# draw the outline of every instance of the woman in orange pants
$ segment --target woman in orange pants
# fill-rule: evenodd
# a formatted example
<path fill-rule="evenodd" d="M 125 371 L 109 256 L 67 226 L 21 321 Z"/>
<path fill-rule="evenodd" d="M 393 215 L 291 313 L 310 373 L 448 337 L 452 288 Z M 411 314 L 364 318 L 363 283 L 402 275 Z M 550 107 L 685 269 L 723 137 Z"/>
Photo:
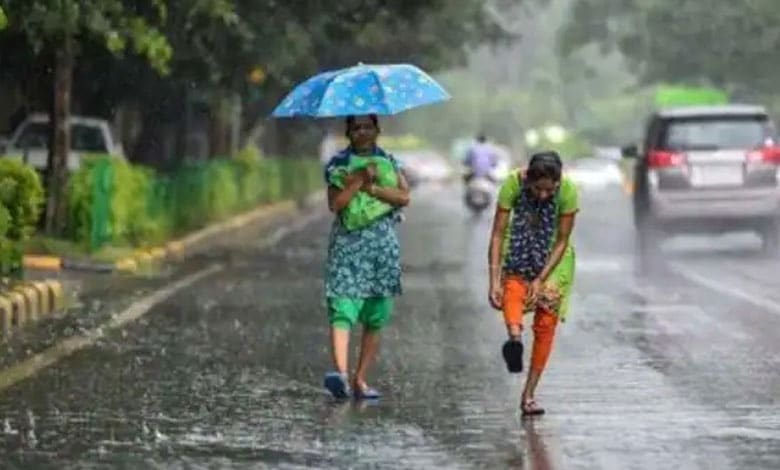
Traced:
<path fill-rule="evenodd" d="M 539 415 L 545 411 L 535 403 L 535 392 L 551 351 L 557 323 L 565 320 L 574 275 L 575 257 L 573 246 L 569 241 L 578 207 L 578 196 L 575 184 L 563 175 L 560 156 L 554 152 L 542 152 L 532 156 L 527 169 L 511 175 L 500 189 L 489 250 L 490 286 L 489 299 L 492 306 L 502 311 L 509 338 L 503 351 L 522 351 L 521 335 L 523 330 L 524 313 L 534 313 L 533 330 L 534 340 L 527 380 L 522 395 L 521 408 L 524 415 Z M 511 370 L 512 357 L 506 357 Z"/>

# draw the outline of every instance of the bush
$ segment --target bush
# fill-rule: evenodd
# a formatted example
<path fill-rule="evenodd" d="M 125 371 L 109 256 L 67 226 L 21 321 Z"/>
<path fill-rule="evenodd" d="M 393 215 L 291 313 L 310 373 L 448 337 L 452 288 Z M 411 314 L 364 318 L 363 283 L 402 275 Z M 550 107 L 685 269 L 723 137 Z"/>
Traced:
<path fill-rule="evenodd" d="M 317 160 L 280 160 L 263 158 L 258 150 L 250 147 L 243 150 L 233 159 L 216 159 L 205 162 L 184 165 L 168 174 L 157 174 L 148 169 L 131 165 L 125 161 L 104 156 L 90 159 L 71 177 L 69 190 L 70 234 L 75 240 L 83 242 L 93 251 L 105 243 L 131 244 L 135 247 L 159 242 L 169 235 L 199 228 L 207 224 L 263 203 L 275 202 L 287 198 L 299 198 L 320 187 L 320 166 Z"/>
<path fill-rule="evenodd" d="M 9 159 L 0 159 L 0 271 L 4 275 L 12 274 L 21 271 L 22 261 L 22 243 L 27 240 L 34 234 L 44 200 L 43 186 L 38 175 L 33 168 L 15 160 Z"/>
<path fill-rule="evenodd" d="M 83 243 L 87 248 L 94 250 L 106 243 L 141 245 L 163 240 L 168 230 L 161 218 L 155 216 L 149 209 L 149 197 L 152 191 L 154 173 L 150 170 L 139 166 L 134 166 L 122 159 L 109 156 L 96 156 L 84 160 L 80 169 L 70 176 L 68 191 L 68 201 L 69 215 L 68 232 L 73 239 Z"/>
<path fill-rule="evenodd" d="M 208 202 L 207 209 L 203 219 L 207 222 L 223 219 L 233 213 L 241 207 L 241 198 L 239 193 L 240 187 L 240 180 L 237 173 L 237 168 L 234 162 L 230 160 L 216 160 L 210 162 L 206 169 L 206 201 Z"/>
<path fill-rule="evenodd" d="M 262 200 L 264 180 L 261 163 L 262 156 L 259 150 L 255 147 L 246 147 L 240 151 L 234 160 L 236 175 L 238 182 L 238 189 L 241 208 L 249 208 L 256 204 Z"/>
<path fill-rule="evenodd" d="M 34 233 L 36 225 L 39 219 L 44 199 L 44 191 L 40 178 L 33 168 L 15 160 L 5 159 L 0 159 L 0 203 L 8 212 L 10 220 L 6 234 L 12 241 L 23 241 L 27 239 Z"/>

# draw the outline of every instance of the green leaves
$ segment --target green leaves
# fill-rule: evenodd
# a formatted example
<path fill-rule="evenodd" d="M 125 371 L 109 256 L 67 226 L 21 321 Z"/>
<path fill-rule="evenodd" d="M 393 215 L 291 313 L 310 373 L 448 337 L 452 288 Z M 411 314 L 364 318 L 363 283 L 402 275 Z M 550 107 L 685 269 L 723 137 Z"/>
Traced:
<path fill-rule="evenodd" d="M 2 158 L 0 162 L 0 219 L 6 211 L 10 218 L 7 222 L 8 228 L 2 235 L 14 241 L 24 241 L 33 233 L 39 217 L 43 201 L 43 187 L 37 173 L 30 167 L 17 160 Z"/>
<path fill-rule="evenodd" d="M 103 38 L 106 48 L 113 53 L 118 55 L 125 51 L 128 44 L 132 44 L 134 52 L 146 58 L 150 65 L 160 72 L 166 74 L 169 70 L 168 65 L 172 56 L 172 50 L 168 41 L 158 27 L 164 22 L 167 15 L 167 8 L 164 0 L 147 0 L 146 8 L 142 5 L 137 9 L 120 0 L 7 0 L 6 10 L 9 16 L 16 20 L 9 26 L 14 30 L 25 34 L 34 51 L 39 52 L 48 45 L 56 47 L 64 41 L 82 41 L 92 37 Z M 147 17 L 135 12 L 146 11 Z"/>
<path fill-rule="evenodd" d="M 569 22 L 562 36 L 562 50 L 568 53 L 588 43 L 597 43 L 607 48 L 616 48 L 627 57 L 636 72 L 645 82 L 666 81 L 713 84 L 744 91 L 774 92 L 776 88 L 776 77 L 780 71 L 780 64 L 776 59 L 776 52 L 780 47 L 780 11 L 775 0 L 752 0 L 744 2 L 731 2 L 712 0 L 658 0 L 651 2 L 632 0 L 617 2 L 606 0 L 577 0 Z"/>

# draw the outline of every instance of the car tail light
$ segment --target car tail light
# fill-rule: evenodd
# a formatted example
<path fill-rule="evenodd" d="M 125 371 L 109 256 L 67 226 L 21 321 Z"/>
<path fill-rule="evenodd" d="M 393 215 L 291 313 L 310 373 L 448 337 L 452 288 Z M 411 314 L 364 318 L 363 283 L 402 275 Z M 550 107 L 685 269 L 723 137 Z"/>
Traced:
<path fill-rule="evenodd" d="M 780 146 L 766 146 L 761 148 L 749 151 L 746 156 L 748 163 L 780 164 Z"/>
<path fill-rule="evenodd" d="M 678 167 L 686 165 L 687 161 L 687 158 L 685 154 L 681 152 L 668 151 L 664 150 L 649 150 L 647 161 L 650 168 L 661 168 Z"/>

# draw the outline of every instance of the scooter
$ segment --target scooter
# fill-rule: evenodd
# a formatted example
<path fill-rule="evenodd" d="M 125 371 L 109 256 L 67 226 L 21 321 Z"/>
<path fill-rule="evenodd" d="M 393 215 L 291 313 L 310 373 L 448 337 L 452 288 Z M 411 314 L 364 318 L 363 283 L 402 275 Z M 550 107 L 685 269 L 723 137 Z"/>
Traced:
<path fill-rule="evenodd" d="M 477 216 L 492 205 L 494 196 L 496 191 L 496 184 L 493 179 L 487 176 L 479 176 L 470 178 L 466 183 L 465 198 L 465 204 L 473 214 Z"/>

